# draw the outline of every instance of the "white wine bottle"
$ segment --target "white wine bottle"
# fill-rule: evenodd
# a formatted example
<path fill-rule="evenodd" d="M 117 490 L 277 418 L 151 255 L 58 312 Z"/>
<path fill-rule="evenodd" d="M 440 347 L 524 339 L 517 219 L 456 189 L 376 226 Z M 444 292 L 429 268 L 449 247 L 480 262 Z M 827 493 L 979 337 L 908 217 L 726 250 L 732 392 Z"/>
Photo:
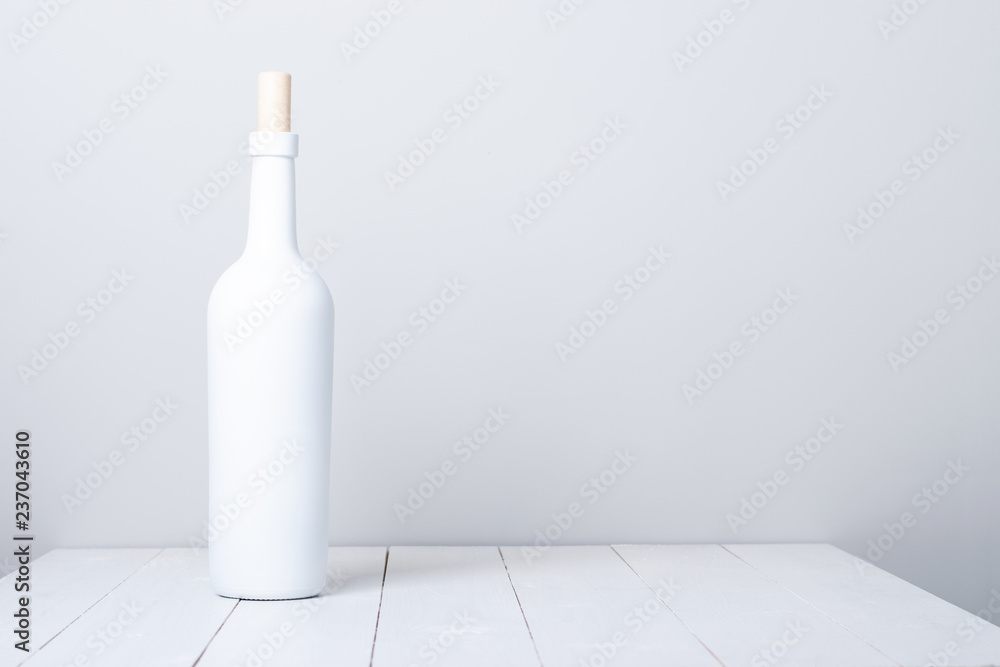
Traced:
<path fill-rule="evenodd" d="M 216 282 L 208 303 L 209 514 L 208 533 L 210 582 L 217 595 L 248 599 L 295 599 L 319 594 L 326 582 L 332 393 L 333 301 L 320 273 L 295 270 L 303 264 L 296 237 L 294 160 L 298 153 L 298 135 L 290 131 L 290 74 L 266 71 L 259 76 L 258 131 L 250 133 L 251 177 L 248 236 L 244 253 Z"/>

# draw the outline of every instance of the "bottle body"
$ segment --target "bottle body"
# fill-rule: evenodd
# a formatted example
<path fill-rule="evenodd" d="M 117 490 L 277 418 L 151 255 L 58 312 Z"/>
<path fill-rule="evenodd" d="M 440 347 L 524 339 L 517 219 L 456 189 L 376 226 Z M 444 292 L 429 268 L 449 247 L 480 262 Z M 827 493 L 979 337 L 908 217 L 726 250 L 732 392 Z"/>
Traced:
<path fill-rule="evenodd" d="M 251 219 L 246 252 L 217 281 L 208 303 L 209 568 L 212 587 L 221 596 L 251 599 L 290 599 L 317 595 L 326 581 L 332 391 L 333 301 L 319 272 L 295 272 L 302 261 L 295 240 L 294 171 L 297 137 L 288 133 L 252 133 Z M 253 149 L 255 135 L 277 135 L 280 139 L 270 147 Z"/>

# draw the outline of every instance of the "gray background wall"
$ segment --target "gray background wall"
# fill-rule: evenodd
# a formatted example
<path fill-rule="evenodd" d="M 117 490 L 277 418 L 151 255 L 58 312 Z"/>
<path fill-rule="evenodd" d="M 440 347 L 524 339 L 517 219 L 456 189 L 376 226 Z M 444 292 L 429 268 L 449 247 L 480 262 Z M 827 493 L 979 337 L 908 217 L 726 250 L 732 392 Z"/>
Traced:
<path fill-rule="evenodd" d="M 187 545 L 206 520 L 205 309 L 211 287 L 245 243 L 249 166 L 242 143 L 255 124 L 256 74 L 269 68 L 293 72 L 294 130 L 298 132 L 299 246 L 311 254 L 320 236 L 339 247 L 319 268 L 337 303 L 331 532 L 333 544 L 531 544 L 575 500 L 584 510 L 557 543 L 829 541 L 974 612 L 1000 596 L 998 441 L 1000 281 L 974 280 L 1000 252 L 998 232 L 1000 9 L 995 2 L 846 1 L 586 2 L 553 24 L 559 2 L 399 2 L 390 22 L 348 59 L 343 48 L 388 2 L 69 2 L 16 1 L 4 8 L 0 248 L 3 469 L 12 471 L 15 430 L 33 432 L 34 530 L 42 547 Z M 447 139 L 393 192 L 383 174 L 437 128 Z M 370 385 L 356 392 L 351 380 L 401 331 L 415 339 Z M 395 507 L 449 459 L 458 471 L 404 522 Z M 511 219 L 563 169 L 573 180 L 521 233 Z M 556 346 L 609 298 L 617 311 L 563 362 Z M 630 299 L 616 283 L 645 262 L 650 245 L 672 255 Z M 510 418 L 471 458 L 452 449 L 500 407 Z M 412 317 L 456 277 L 466 288 L 424 331 Z M 764 145 L 774 150 L 737 191 L 723 198 L 717 183 Z M 904 365 L 890 359 L 941 308 L 947 320 Z M 106 120 L 113 129 L 61 179 L 53 168 Z M 500 83 L 458 127 L 445 112 L 476 91 L 481 76 Z M 817 434 L 824 418 L 843 425 L 810 461 L 785 454 Z M 898 179 L 896 200 L 867 230 L 846 228 Z M 781 289 L 794 295 L 793 305 L 754 340 L 750 332 Z M 638 460 L 602 492 L 590 485 L 621 451 Z M 593 162 L 577 154 L 612 119 L 621 132 Z M 88 494 L 85 484 L 116 449 L 121 463 Z M 935 161 L 924 171 L 910 161 L 950 133 Z M 718 376 L 701 396 L 685 397 L 700 369 Z M 708 366 L 735 341 L 744 349 L 727 369 Z M 152 421 L 157 398 L 178 405 L 162 424 Z M 133 276 L 118 293 L 102 293 L 117 270 Z M 734 533 L 743 499 L 761 506 Z M 705 45 L 688 64 L 675 59 L 700 38 Z M 52 356 L 35 376 L 28 372 L 35 352 Z M 145 441 L 121 440 L 145 421 Z M 109 299 L 90 316 L 86 299 Z M 970 301 L 954 291 L 969 280 Z M 71 322 L 79 335 L 60 338 Z"/>

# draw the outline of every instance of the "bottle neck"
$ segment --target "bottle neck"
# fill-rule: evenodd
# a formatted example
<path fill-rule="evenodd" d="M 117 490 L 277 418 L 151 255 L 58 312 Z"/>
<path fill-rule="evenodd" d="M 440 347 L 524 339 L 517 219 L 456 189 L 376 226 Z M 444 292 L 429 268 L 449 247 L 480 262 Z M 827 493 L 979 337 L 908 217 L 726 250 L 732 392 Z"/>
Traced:
<path fill-rule="evenodd" d="M 298 255 L 296 224 L 294 159 L 297 154 L 297 136 L 290 133 L 251 132 L 250 151 L 252 158 L 248 235 L 244 256 L 260 259 Z"/>

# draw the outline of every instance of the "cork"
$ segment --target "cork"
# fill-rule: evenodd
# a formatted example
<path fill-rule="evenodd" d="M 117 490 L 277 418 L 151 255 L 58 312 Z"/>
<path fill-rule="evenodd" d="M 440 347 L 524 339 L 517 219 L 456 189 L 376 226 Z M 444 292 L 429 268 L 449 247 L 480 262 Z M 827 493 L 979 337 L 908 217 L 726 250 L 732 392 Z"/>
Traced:
<path fill-rule="evenodd" d="M 260 72 L 258 79 L 258 131 L 290 132 L 290 109 L 291 75 L 284 72 Z"/>

